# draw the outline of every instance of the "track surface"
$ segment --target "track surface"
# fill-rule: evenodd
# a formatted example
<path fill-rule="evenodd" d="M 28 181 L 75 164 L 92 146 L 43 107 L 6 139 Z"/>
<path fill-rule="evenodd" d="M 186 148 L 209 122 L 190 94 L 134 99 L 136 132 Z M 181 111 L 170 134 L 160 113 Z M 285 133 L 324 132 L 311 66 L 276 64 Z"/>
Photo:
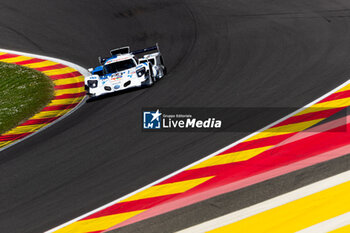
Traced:
<path fill-rule="evenodd" d="M 0 232 L 41 232 L 69 220 L 139 188 L 180 168 L 240 138 L 249 133 L 141 133 L 141 108 L 156 106 L 216 106 L 220 107 L 269 106 L 298 107 L 310 102 L 348 79 L 350 59 L 350 4 L 347 0 L 275 1 L 270 0 L 228 1 L 97 1 L 35 1 L 3 0 L 0 4 L 0 47 L 62 58 L 86 67 L 96 65 L 98 55 L 107 55 L 110 48 L 129 45 L 136 49 L 159 42 L 170 74 L 150 89 L 144 89 L 113 96 L 86 104 L 73 115 L 35 136 L 0 154 Z M 271 122 L 283 116 L 275 113 L 271 116 Z"/>
<path fill-rule="evenodd" d="M 350 155 L 335 159 L 325 163 L 321 163 L 301 170 L 250 186 L 246 188 L 218 196 L 187 207 L 182 208 L 168 213 L 138 222 L 110 232 L 111 233 L 142 233 L 146 230 L 148 233 L 169 232 L 173 232 L 181 230 L 230 213 L 253 205 L 267 200 L 267 197 L 275 197 L 312 183 L 316 180 L 321 180 L 326 178 L 348 170 L 350 166 Z"/>

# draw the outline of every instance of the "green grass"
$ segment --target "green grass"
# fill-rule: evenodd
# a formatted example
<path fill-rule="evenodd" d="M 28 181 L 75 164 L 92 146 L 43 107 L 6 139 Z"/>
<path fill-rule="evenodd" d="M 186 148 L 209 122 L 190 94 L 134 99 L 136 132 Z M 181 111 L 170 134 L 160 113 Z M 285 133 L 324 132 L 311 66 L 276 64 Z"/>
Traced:
<path fill-rule="evenodd" d="M 5 132 L 24 122 L 48 104 L 52 98 L 54 93 L 53 83 L 47 76 L 37 71 L 21 66 L 10 64 L 0 62 L 0 134 Z"/>

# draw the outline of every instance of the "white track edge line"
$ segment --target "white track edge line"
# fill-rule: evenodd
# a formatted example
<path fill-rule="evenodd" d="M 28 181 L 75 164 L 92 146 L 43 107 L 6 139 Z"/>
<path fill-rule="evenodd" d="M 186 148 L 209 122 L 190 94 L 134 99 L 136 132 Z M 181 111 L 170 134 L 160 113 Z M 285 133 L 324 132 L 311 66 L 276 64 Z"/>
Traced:
<path fill-rule="evenodd" d="M 123 200 L 142 191 L 159 183 L 167 179 L 180 173 L 185 170 L 202 162 L 234 146 L 255 135 L 277 124 L 294 115 L 308 107 L 309 107 L 332 94 L 350 83 L 350 79 L 345 82 L 339 86 L 328 92 L 310 103 L 299 109 L 274 122 L 259 130 L 221 149 L 203 158 L 184 167 L 176 171 L 141 188 L 135 191 L 117 199 L 102 206 L 80 216 L 67 222 L 62 224 L 47 231 L 44 233 L 51 233 L 60 229 L 90 215 L 115 204 L 122 200 Z"/>
<path fill-rule="evenodd" d="M 233 223 L 252 216 L 283 205 L 305 197 L 333 187 L 346 182 L 350 181 L 350 171 L 347 171 L 331 177 L 330 177 L 295 190 L 279 196 L 270 199 L 246 208 L 213 219 L 179 231 L 176 233 L 199 233 L 208 231 L 216 229 Z M 317 230 L 312 232 L 318 232 Z"/>
<path fill-rule="evenodd" d="M 84 76 L 89 76 L 90 74 L 86 69 L 78 65 L 71 62 L 56 58 L 41 55 L 22 52 L 11 50 L 4 49 L 0 48 L 0 52 L 2 52 L 14 54 L 24 56 L 32 57 L 55 62 L 66 65 L 79 71 Z M 86 102 L 86 97 L 84 97 L 81 102 L 67 113 L 62 116 L 58 119 L 41 128 L 33 133 L 8 145 L 0 149 L 0 153 L 1 152 L 25 140 L 41 132 L 51 126 L 59 122 L 67 117 L 73 113 L 79 108 Z"/>
<path fill-rule="evenodd" d="M 346 226 L 350 224 L 350 212 L 346 212 L 348 213 L 343 214 L 327 220 L 311 226 L 295 233 L 313 233 L 315 232 L 320 233 L 324 233 L 332 231 Z"/>

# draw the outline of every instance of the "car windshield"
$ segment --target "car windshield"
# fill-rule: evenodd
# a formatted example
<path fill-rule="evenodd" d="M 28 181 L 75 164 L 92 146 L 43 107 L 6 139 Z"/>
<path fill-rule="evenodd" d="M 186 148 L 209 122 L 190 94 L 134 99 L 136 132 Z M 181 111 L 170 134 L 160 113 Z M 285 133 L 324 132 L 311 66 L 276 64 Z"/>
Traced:
<path fill-rule="evenodd" d="M 103 76 L 103 70 L 96 70 L 98 71 L 93 71 L 92 74 L 96 75 Z"/>
<path fill-rule="evenodd" d="M 120 61 L 113 63 L 109 64 L 104 66 L 106 71 L 106 73 L 114 73 L 128 69 L 135 67 L 136 65 L 133 59 L 130 59 L 126 60 Z"/>

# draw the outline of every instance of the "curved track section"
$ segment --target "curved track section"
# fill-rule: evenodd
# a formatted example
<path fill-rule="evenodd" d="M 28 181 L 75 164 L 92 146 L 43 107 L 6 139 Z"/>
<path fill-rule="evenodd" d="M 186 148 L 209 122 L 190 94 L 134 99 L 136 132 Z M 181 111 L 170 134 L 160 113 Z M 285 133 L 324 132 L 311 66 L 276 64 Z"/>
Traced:
<path fill-rule="evenodd" d="M 54 96 L 50 103 L 29 119 L 12 129 L 0 135 L 0 152 L 11 146 L 24 140 L 28 137 L 36 134 L 53 124 L 58 119 L 62 120 L 66 114 L 70 114 L 82 104 L 85 96 L 84 83 L 84 75 L 89 75 L 87 70 L 70 63 L 57 59 L 39 56 L 39 57 L 32 54 L 24 54 L 19 52 L 2 50 L 0 48 L 0 62 L 10 63 L 34 69 L 48 76 L 51 80 L 54 86 Z"/>
<path fill-rule="evenodd" d="M 0 4 L 0 47 L 43 54 L 69 60 L 86 67 L 96 65 L 96 56 L 107 55 L 109 49 L 120 46 L 129 45 L 136 49 L 159 42 L 169 71 L 167 77 L 152 88 L 138 90 L 105 98 L 86 104 L 74 114 L 39 134 L 1 153 L 0 158 L 1 191 L 0 196 L 0 232 L 41 232 L 60 224 L 135 190 L 188 164 L 242 137 L 245 133 L 159 133 L 153 134 L 141 132 L 141 108 L 148 106 L 217 106 L 221 107 L 248 106 L 302 106 L 344 82 L 348 78 L 350 59 L 349 27 L 350 4 L 347 0 L 277 1 L 263 0 L 239 1 L 129 1 L 33 1 L 29 2 L 4 0 Z M 274 113 L 270 115 L 271 122 L 283 116 Z M 258 121 L 258 117 L 252 116 L 252 121 Z"/>

